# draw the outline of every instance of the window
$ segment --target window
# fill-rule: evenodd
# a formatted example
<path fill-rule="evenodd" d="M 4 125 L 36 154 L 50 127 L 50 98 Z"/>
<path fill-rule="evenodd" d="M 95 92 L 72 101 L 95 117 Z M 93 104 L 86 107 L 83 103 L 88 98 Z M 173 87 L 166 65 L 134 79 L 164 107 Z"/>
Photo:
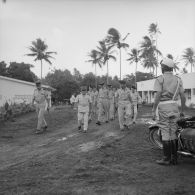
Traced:
<path fill-rule="evenodd" d="M 185 95 L 186 99 L 192 100 L 191 99 L 191 89 L 185 89 L 184 93 L 185 91 Z"/>

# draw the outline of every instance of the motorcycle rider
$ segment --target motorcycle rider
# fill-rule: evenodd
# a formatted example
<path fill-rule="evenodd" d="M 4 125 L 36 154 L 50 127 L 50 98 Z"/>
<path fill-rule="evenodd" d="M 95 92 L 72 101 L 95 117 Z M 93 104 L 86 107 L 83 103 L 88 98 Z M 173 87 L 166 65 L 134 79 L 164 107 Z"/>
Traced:
<path fill-rule="evenodd" d="M 159 76 L 155 81 L 154 86 L 154 91 L 156 92 L 152 112 L 153 118 L 155 118 L 157 112 L 159 119 L 158 124 L 160 128 L 162 137 L 163 149 L 164 158 L 156 161 L 158 164 L 163 165 L 177 164 L 177 154 L 178 142 L 176 133 L 177 129 L 177 124 L 176 122 L 181 115 L 182 117 L 185 105 L 185 99 L 183 85 L 182 80 L 178 77 L 173 74 L 173 69 L 175 65 L 172 59 L 165 58 L 160 62 L 163 75 Z M 180 96 L 181 102 L 181 111 L 179 112 L 177 101 L 179 95 Z"/>

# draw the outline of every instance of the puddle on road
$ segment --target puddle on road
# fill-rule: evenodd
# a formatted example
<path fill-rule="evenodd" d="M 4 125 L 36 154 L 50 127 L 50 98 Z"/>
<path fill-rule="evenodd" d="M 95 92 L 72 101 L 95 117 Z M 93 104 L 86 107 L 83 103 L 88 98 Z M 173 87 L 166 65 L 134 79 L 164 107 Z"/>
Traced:
<path fill-rule="evenodd" d="M 116 137 L 117 135 L 117 133 L 113 132 L 108 132 L 105 134 L 105 138 L 110 137 Z"/>
<path fill-rule="evenodd" d="M 97 144 L 95 142 L 91 141 L 92 142 L 88 142 L 80 145 L 79 147 L 82 153 L 83 152 L 87 152 L 96 148 L 97 146 Z"/>

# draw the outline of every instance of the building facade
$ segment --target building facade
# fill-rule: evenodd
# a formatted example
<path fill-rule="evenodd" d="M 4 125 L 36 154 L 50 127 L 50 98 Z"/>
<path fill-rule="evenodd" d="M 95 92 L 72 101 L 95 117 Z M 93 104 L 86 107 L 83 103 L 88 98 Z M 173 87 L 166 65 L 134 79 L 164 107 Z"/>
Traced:
<path fill-rule="evenodd" d="M 34 90 L 36 87 L 34 83 L 20 80 L 2 76 L 0 76 L 0 107 L 1 107 L 5 104 L 6 100 L 9 104 L 18 103 L 23 103 L 23 102 L 27 103 L 27 104 L 32 102 L 32 98 Z M 48 95 L 50 98 L 50 105 L 51 103 L 51 91 L 54 90 L 54 89 L 49 86 L 45 85 L 42 85 L 42 87 L 46 89 L 48 91 Z"/>
<path fill-rule="evenodd" d="M 186 73 L 178 76 L 182 79 L 184 88 L 185 89 L 186 105 L 187 106 L 195 107 L 195 73 Z M 139 93 L 142 98 L 142 102 L 143 101 L 147 103 L 153 103 L 154 101 L 154 92 L 153 90 L 155 79 L 151 79 L 153 80 L 149 80 L 138 82 L 137 83 L 137 89 Z"/>

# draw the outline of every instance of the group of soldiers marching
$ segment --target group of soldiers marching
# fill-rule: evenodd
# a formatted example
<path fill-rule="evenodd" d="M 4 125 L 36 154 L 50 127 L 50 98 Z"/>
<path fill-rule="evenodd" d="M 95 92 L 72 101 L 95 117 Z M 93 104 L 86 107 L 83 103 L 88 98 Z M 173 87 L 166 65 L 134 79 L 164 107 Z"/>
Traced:
<path fill-rule="evenodd" d="M 99 83 L 98 89 L 89 87 L 89 89 L 87 92 L 87 86 L 81 86 L 81 93 L 76 97 L 75 102 L 78 107 L 78 128 L 80 131 L 83 123 L 83 131 L 86 132 L 88 128 L 88 123 L 93 119 L 97 119 L 96 125 L 100 125 L 105 122 L 106 123 L 115 119 L 118 111 L 118 115 L 120 130 L 125 130 L 125 128 L 130 128 L 131 125 L 136 123 L 137 111 L 138 103 L 141 103 L 141 99 L 137 91 L 135 86 L 132 86 L 131 89 L 127 87 L 125 81 L 120 81 L 120 89 L 113 88 L 111 84 L 107 84 L 107 85 L 103 82 Z"/>

